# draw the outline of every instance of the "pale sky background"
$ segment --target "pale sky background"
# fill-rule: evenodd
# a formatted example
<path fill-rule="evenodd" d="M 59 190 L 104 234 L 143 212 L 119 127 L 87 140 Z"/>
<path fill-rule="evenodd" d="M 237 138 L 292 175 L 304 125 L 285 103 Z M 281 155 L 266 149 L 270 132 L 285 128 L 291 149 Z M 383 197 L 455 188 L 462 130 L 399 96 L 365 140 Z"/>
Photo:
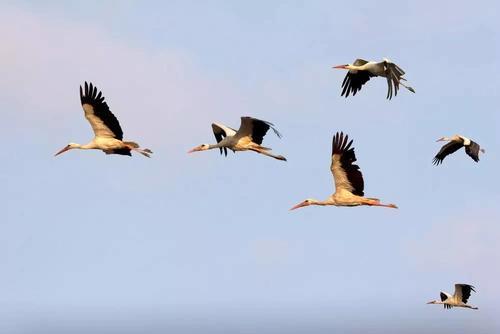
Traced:
<path fill-rule="evenodd" d="M 0 105 L 3 118 L 0 127 L 2 146 L 0 248 L 0 332 L 5 333 L 389 333 L 492 333 L 500 331 L 500 246 L 499 143 L 499 3 L 495 1 L 165 1 L 3 1 L 0 5 Z M 93 136 L 79 103 L 78 86 L 87 80 L 98 85 L 129 138 L 155 151 L 154 158 L 107 156 L 100 152 L 72 151 L 56 158 L 52 155 L 69 142 L 87 143 Z M 365 195 L 396 203 L 401 209 L 313 207 L 290 212 L 289 208 L 307 197 L 324 199 L 334 190 L 329 167 L 332 134 L 341 129 L 353 138 L 359 163 L 365 177 Z M 271 134 L 263 142 L 288 158 L 286 163 L 251 153 L 230 154 L 226 159 L 216 151 L 187 155 L 187 149 L 214 141 L 210 125 L 214 120 L 236 128 L 243 114 L 274 122 L 284 136 L 281 141 Z M 339 97 L 344 71 L 331 70 L 331 66 L 351 62 L 358 57 L 377 60 L 387 56 L 403 67 L 416 95 L 403 90 L 391 101 L 386 101 L 386 80 L 371 80 L 355 98 Z M 436 168 L 431 162 L 440 145 L 435 139 L 457 133 L 471 137 L 487 150 L 478 165 L 461 151 Z M 454 282 L 472 283 L 478 291 L 469 299 L 480 311 L 448 310 L 424 303 L 439 298 L 439 290 L 452 292 Z"/>

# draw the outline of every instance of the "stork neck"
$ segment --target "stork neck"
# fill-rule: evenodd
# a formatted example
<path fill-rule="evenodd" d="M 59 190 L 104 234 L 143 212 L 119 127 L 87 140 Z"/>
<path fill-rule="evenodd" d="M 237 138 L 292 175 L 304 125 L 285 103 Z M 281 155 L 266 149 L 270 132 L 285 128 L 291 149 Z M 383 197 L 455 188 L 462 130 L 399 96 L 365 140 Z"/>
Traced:
<path fill-rule="evenodd" d="M 210 144 L 208 145 L 208 149 L 214 149 L 223 147 L 224 146 L 219 143 L 216 144 Z"/>
<path fill-rule="evenodd" d="M 333 205 L 335 203 L 329 198 L 327 199 L 322 201 L 318 200 L 312 200 L 311 203 L 312 205 L 323 206 Z"/>
<path fill-rule="evenodd" d="M 446 304 L 442 301 L 438 300 L 433 300 L 435 301 L 432 301 L 426 304 Z"/>
<path fill-rule="evenodd" d="M 91 142 L 90 142 L 86 144 L 82 145 L 78 144 L 75 145 L 78 145 L 74 148 L 85 150 L 92 149 L 98 148 L 97 147 L 93 141 Z"/>
<path fill-rule="evenodd" d="M 351 70 L 358 70 L 362 67 L 360 66 L 358 66 L 349 64 L 349 65 L 346 66 L 346 69 Z"/>

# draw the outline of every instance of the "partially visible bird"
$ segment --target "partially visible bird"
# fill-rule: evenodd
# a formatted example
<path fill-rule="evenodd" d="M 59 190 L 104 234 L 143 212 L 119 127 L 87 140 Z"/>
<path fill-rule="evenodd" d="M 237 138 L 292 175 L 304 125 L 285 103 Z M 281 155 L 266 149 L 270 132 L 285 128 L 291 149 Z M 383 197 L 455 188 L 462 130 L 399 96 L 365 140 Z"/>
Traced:
<path fill-rule="evenodd" d="M 440 301 L 436 300 L 431 301 L 426 304 L 443 304 L 444 308 L 449 309 L 453 307 L 460 307 L 474 309 L 478 310 L 478 307 L 474 307 L 467 304 L 467 302 L 471 294 L 471 291 L 475 292 L 474 287 L 470 285 L 466 284 L 455 284 L 455 291 L 453 295 L 451 295 L 445 292 L 440 292 Z"/>
<path fill-rule="evenodd" d="M 80 98 L 83 110 L 86 118 L 90 124 L 94 132 L 95 136 L 93 140 L 87 144 L 83 145 L 72 143 L 69 144 L 55 154 L 56 156 L 72 149 L 97 149 L 101 150 L 106 154 L 115 154 L 131 156 L 131 151 L 135 151 L 149 158 L 152 151 L 148 149 L 141 149 L 137 143 L 129 141 L 123 141 L 123 132 L 117 119 L 110 110 L 101 93 L 92 83 L 88 84 L 85 81 L 85 90 L 80 85 Z"/>
<path fill-rule="evenodd" d="M 363 177 L 358 165 L 354 164 L 356 159 L 353 147 L 351 147 L 353 140 L 349 141 L 348 136 L 338 132 L 333 136 L 332 145 L 332 159 L 330 168 L 333 175 L 335 187 L 335 193 L 323 201 L 312 199 L 307 199 L 291 208 L 291 210 L 311 205 L 316 205 L 325 206 L 329 205 L 338 206 L 348 206 L 348 207 L 365 205 L 368 206 L 379 206 L 393 208 L 397 208 L 396 204 L 381 204 L 379 199 L 375 198 L 368 198 L 364 197 L 364 184 Z"/>
<path fill-rule="evenodd" d="M 412 92 L 415 93 L 415 91 L 412 87 L 408 86 L 400 81 L 407 81 L 403 76 L 405 73 L 399 66 L 385 58 L 380 62 L 376 62 L 360 59 L 356 59 L 353 64 L 339 65 L 333 67 L 339 69 L 347 69 L 348 72 L 343 81 L 342 86 L 343 89 L 341 95 L 347 97 L 352 93 L 353 97 L 360 90 L 365 83 L 369 81 L 371 77 L 376 77 L 378 76 L 386 78 L 388 86 L 387 99 L 391 99 L 393 95 L 396 96 L 400 85 Z"/>
<path fill-rule="evenodd" d="M 217 142 L 217 144 L 203 144 L 191 149 L 188 153 L 213 149 L 218 148 L 222 155 L 223 151 L 226 157 L 228 148 L 234 152 L 250 150 L 279 160 L 286 161 L 286 158 L 281 155 L 275 155 L 271 153 L 271 149 L 266 147 L 261 146 L 264 137 L 270 128 L 281 139 L 281 135 L 276 129 L 272 123 L 254 118 L 250 117 L 241 117 L 241 123 L 238 130 L 233 129 L 224 125 L 217 123 L 212 123 L 212 129 Z"/>
<path fill-rule="evenodd" d="M 459 135 L 454 135 L 451 137 L 442 137 L 435 142 L 445 141 L 449 142 L 443 146 L 433 159 L 433 164 L 438 165 L 443 162 L 444 158 L 450 154 L 454 153 L 462 147 L 465 147 L 466 154 L 470 156 L 475 162 L 479 162 L 479 153 L 485 153 L 484 149 L 480 148 L 480 145 L 466 137 Z"/>

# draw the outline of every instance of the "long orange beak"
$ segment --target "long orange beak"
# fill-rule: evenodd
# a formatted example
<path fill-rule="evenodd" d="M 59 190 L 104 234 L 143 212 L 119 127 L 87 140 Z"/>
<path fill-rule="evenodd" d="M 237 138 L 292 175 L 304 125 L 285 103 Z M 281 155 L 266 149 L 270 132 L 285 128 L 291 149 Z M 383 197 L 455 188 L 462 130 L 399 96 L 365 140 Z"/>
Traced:
<path fill-rule="evenodd" d="M 293 210 L 306 206 L 308 206 L 307 202 L 304 201 L 296 205 L 290 209 L 289 210 L 289 211 Z"/>
<path fill-rule="evenodd" d="M 337 65 L 339 66 L 335 66 L 332 68 L 339 69 L 346 69 L 346 65 Z"/>
<path fill-rule="evenodd" d="M 57 156 L 71 149 L 72 148 L 68 145 L 66 146 L 55 154 L 54 156 Z"/>
<path fill-rule="evenodd" d="M 188 153 L 192 153 L 200 150 L 199 147 L 196 147 L 192 149 L 187 152 Z"/>

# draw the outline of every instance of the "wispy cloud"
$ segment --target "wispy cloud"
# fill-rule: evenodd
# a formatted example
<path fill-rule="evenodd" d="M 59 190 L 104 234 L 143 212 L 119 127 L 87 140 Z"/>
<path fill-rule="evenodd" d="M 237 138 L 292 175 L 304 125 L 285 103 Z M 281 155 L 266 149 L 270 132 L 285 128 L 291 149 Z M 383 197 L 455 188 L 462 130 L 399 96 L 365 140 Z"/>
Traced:
<path fill-rule="evenodd" d="M 33 124 L 63 128 L 81 121 L 81 129 L 90 130 L 84 124 L 78 98 L 78 86 L 86 80 L 94 82 L 103 92 L 112 110 L 120 119 L 126 135 L 142 138 L 149 141 L 156 140 L 171 144 L 176 138 L 183 137 L 191 130 L 208 129 L 207 125 L 213 118 L 230 112 L 223 104 L 229 100 L 238 98 L 238 92 L 224 79 L 211 74 L 198 66 L 189 54 L 180 49 L 158 46 L 154 49 L 129 43 L 124 39 L 114 37 L 98 27 L 82 22 L 76 23 L 56 17 L 38 15 L 28 11 L 8 7 L 1 10 L 0 17 L 0 37 L 2 41 L 2 80 L 0 85 L 6 104 L 18 106 L 21 111 L 12 116 L 15 121 L 24 122 L 28 118 Z"/>
<path fill-rule="evenodd" d="M 468 280 L 472 283 L 480 281 L 483 283 L 482 290 L 494 294 L 500 293 L 498 286 L 491 281 L 491 277 L 500 277 L 500 268 L 495 264 L 500 262 L 500 246 L 497 241 L 500 230 L 498 223 L 500 218 L 496 212 L 485 209 L 477 209 L 464 212 L 460 212 L 455 216 L 444 219 L 436 220 L 431 229 L 424 234 L 415 236 L 415 240 L 408 245 L 408 253 L 418 270 L 436 275 L 443 275 L 452 277 L 456 280 Z"/>

